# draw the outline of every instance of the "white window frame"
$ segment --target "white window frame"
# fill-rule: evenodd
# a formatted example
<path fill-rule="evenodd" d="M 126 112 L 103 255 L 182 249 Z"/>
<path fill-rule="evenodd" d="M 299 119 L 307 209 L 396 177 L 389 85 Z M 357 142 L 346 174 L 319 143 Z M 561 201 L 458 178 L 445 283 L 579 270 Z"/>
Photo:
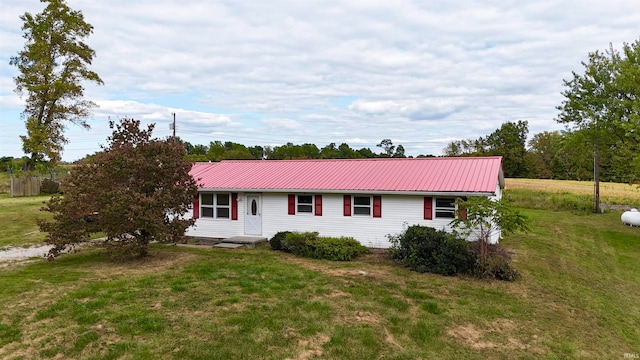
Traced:
<path fill-rule="evenodd" d="M 229 220 L 231 219 L 231 193 L 200 193 L 200 218 L 212 219 Z M 218 199 L 219 195 L 226 195 L 228 200 L 228 204 L 219 204 Z M 211 195 L 213 199 L 211 204 L 204 204 L 203 197 L 206 195 Z M 204 209 L 212 209 L 212 216 L 208 216 L 204 215 Z M 221 209 L 227 209 L 227 216 L 225 217 L 218 214 Z"/>
<path fill-rule="evenodd" d="M 352 198 L 352 216 L 372 217 L 373 215 L 373 197 L 369 195 L 368 196 L 358 195 L 353 195 Z M 369 203 L 368 205 L 356 204 L 356 198 L 367 198 L 369 199 Z M 360 214 L 356 213 L 356 208 L 368 208 L 368 214 Z"/>
<path fill-rule="evenodd" d="M 309 214 L 313 215 L 314 214 L 315 204 L 315 196 L 311 194 L 296 194 L 296 214 L 306 215 Z M 311 198 L 311 203 L 301 203 L 300 201 L 300 197 L 302 196 Z M 310 211 L 300 211 L 300 206 L 308 206 L 310 207 Z"/>
<path fill-rule="evenodd" d="M 457 214 L 457 205 L 455 204 L 456 198 L 454 197 L 435 197 L 434 200 L 434 218 L 439 219 L 455 219 Z M 447 206 L 438 205 L 438 200 L 451 200 L 453 207 Z M 453 215 L 451 216 L 439 216 L 438 213 L 442 213 L 444 212 Z"/>

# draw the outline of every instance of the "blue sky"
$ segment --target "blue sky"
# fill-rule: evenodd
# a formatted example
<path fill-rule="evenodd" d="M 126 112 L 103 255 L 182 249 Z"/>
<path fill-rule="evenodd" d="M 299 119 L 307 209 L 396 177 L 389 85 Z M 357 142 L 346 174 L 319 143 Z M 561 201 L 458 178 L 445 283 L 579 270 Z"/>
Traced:
<path fill-rule="evenodd" d="M 571 77 L 571 71 L 580 72 L 589 52 L 637 40 L 640 35 L 640 13 L 636 0 L 584 1 L 391 1 L 361 0 L 321 1 L 169 1 L 165 0 L 107 1 L 67 0 L 72 9 L 81 10 L 95 32 L 87 41 L 97 52 L 92 68 L 103 78 L 105 86 L 87 85 L 85 96 L 100 105 L 89 121 L 92 127 L 89 131 L 70 125 L 66 133 L 70 140 L 62 157 L 69 162 L 99 150 L 109 134 L 108 122 L 125 116 L 156 123 L 156 137 L 170 136 L 171 113 L 177 113 L 177 135 L 197 145 L 217 140 L 232 141 L 249 145 L 281 145 L 287 142 L 325 144 L 346 142 L 355 148 L 372 147 L 386 137 L 404 146 L 408 155 L 429 154 L 440 155 L 449 141 L 487 135 L 506 121 L 529 120 L 530 134 L 563 128 L 554 121 L 561 100 L 562 80 Z M 23 105 L 20 98 L 13 92 L 16 69 L 7 63 L 24 45 L 19 17 L 26 11 L 37 13 L 44 7 L 38 0 L 2 0 L 0 7 L 0 156 L 22 156 L 20 135 L 26 133 L 20 115 Z"/>

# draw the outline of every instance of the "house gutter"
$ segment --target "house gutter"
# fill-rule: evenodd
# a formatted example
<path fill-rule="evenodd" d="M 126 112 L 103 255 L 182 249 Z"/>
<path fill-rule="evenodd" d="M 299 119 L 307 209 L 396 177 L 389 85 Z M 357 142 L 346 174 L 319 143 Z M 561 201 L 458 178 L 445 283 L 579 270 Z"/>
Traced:
<path fill-rule="evenodd" d="M 356 190 L 346 189 L 334 190 L 312 189 L 264 189 L 250 188 L 246 189 L 240 188 L 199 188 L 198 192 L 232 192 L 255 193 L 302 193 L 306 194 L 311 193 L 352 194 L 381 195 L 404 195 L 427 196 L 468 196 L 493 196 L 497 195 L 494 191 L 488 192 L 452 191 L 448 192 L 412 191 L 375 190 Z"/>

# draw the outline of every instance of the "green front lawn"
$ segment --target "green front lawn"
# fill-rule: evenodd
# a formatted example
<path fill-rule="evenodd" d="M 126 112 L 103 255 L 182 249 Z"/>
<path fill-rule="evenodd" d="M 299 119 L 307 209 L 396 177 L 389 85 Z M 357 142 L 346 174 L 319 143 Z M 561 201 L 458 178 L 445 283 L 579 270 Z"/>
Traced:
<path fill-rule="evenodd" d="M 395 265 L 383 255 L 371 254 L 347 263 L 303 259 L 270 250 L 267 246 L 243 250 L 197 249 L 156 245 L 149 259 L 124 262 L 106 260 L 98 250 L 84 249 L 81 253 L 62 256 L 51 263 L 41 260 L 0 266 L 0 358 L 147 359 L 175 358 L 194 359 L 380 359 L 457 358 L 461 359 L 617 358 L 640 350 L 640 229 L 621 226 L 619 214 L 586 215 L 540 210 L 522 210 L 532 219 L 532 233 L 511 235 L 501 244 L 515 250 L 514 265 L 523 275 L 522 280 L 512 283 L 414 273 Z"/>

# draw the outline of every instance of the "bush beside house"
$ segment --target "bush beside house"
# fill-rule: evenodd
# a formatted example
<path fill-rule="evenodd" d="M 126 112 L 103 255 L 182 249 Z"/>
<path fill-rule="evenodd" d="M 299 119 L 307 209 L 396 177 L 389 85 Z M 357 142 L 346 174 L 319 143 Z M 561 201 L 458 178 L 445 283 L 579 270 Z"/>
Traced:
<path fill-rule="evenodd" d="M 458 236 L 426 226 L 414 225 L 409 227 L 399 234 L 389 237 L 392 244 L 390 251 L 391 257 L 403 265 L 417 272 L 428 272 L 451 276 L 459 274 L 466 274 L 484 278 L 495 278 L 500 280 L 515 281 L 521 276 L 510 264 L 510 258 L 507 252 L 497 244 L 490 245 L 486 264 L 481 259 L 481 248 L 478 242 L 469 242 Z"/>
<path fill-rule="evenodd" d="M 291 232 L 285 231 L 275 234 L 270 240 L 270 244 L 273 250 L 288 252 L 304 257 L 337 261 L 349 261 L 358 256 L 368 252 L 368 248 L 360 244 L 357 240 L 347 237 L 322 237 L 316 232 Z"/>

